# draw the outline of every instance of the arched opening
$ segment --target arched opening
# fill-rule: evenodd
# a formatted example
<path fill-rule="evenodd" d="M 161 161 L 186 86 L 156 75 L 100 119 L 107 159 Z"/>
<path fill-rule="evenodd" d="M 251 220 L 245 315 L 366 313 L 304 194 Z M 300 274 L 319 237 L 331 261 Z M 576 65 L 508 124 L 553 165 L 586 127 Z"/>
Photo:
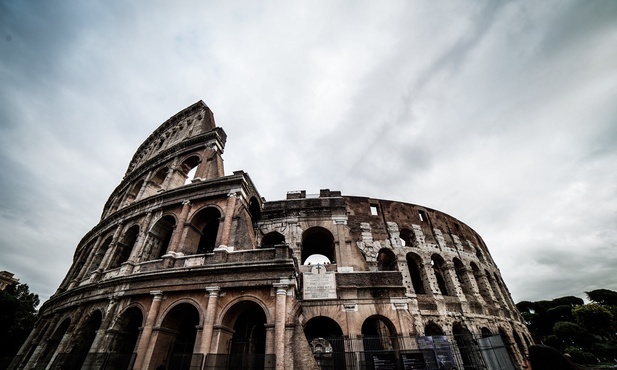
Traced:
<path fill-rule="evenodd" d="M 361 331 L 362 331 L 364 347 L 365 352 L 374 351 L 390 351 L 398 349 L 395 327 L 387 318 L 380 316 L 371 316 L 364 321 Z"/>
<path fill-rule="evenodd" d="M 139 232 L 139 225 L 134 225 L 126 231 L 125 235 L 121 241 L 117 243 L 115 255 L 111 262 L 109 266 L 110 269 L 120 267 L 122 263 L 126 262 L 129 258 L 138 236 Z"/>
<path fill-rule="evenodd" d="M 191 303 L 181 303 L 172 308 L 166 315 L 161 324 L 161 329 L 157 333 L 155 345 L 151 361 L 156 366 L 165 365 L 167 369 L 189 370 L 193 361 L 203 361 L 203 357 L 194 358 L 194 350 L 197 331 L 197 327 L 200 323 L 200 319 L 198 311 Z"/>
<path fill-rule="evenodd" d="M 127 206 L 133 203 L 136 199 L 142 187 L 143 187 L 144 181 L 145 180 L 141 179 L 139 181 L 135 183 L 127 195 L 125 202 L 125 206 Z"/>
<path fill-rule="evenodd" d="M 515 353 L 514 352 L 514 347 L 510 337 L 503 328 L 499 328 L 499 334 L 509 357 L 508 359 L 509 359 L 512 364 L 517 362 L 514 360 L 517 358 Z"/>
<path fill-rule="evenodd" d="M 122 314 L 114 326 L 114 337 L 110 346 L 110 351 L 114 353 L 129 354 L 135 352 L 136 346 L 140 331 L 140 328 L 143 324 L 143 315 L 140 309 L 136 307 L 131 307 Z"/>
<path fill-rule="evenodd" d="M 106 367 L 112 369 L 127 369 L 133 358 L 133 353 L 136 352 L 136 347 L 140 332 L 140 328 L 143 324 L 143 315 L 140 309 L 136 307 L 132 307 L 125 311 L 118 320 L 114 326 L 114 336 L 109 348 L 111 352 L 106 363 Z"/>
<path fill-rule="evenodd" d="M 524 355 L 526 348 L 527 348 L 525 344 L 524 344 L 516 330 L 513 330 L 513 334 L 514 340 L 516 344 L 520 356 Z"/>
<path fill-rule="evenodd" d="M 211 253 L 217 245 L 218 231 L 219 228 L 221 215 L 218 209 L 214 207 L 208 207 L 198 212 L 193 219 L 186 238 L 185 246 L 186 250 L 184 252 L 187 254 L 196 254 Z"/>
<path fill-rule="evenodd" d="M 304 332 L 317 363 L 321 369 L 346 369 L 345 356 L 345 351 L 343 333 L 337 322 L 330 318 L 322 316 L 311 318 L 304 327 Z"/>
<path fill-rule="evenodd" d="M 481 334 L 482 338 L 484 338 L 489 337 L 493 335 L 489 328 L 485 328 L 487 327 L 482 327 L 481 330 Z"/>
<path fill-rule="evenodd" d="M 475 249 L 476 253 L 476 258 L 477 256 L 478 260 L 483 261 L 484 259 L 484 257 L 480 248 L 476 247 Z"/>
<path fill-rule="evenodd" d="M 334 238 L 331 232 L 324 228 L 320 227 L 312 227 L 305 231 L 302 236 L 302 249 L 301 256 L 302 264 L 306 264 L 306 260 L 311 256 L 315 254 L 319 254 L 325 256 L 331 263 L 335 263 L 334 242 Z"/>
<path fill-rule="evenodd" d="M 455 323 L 453 326 L 454 339 L 458 350 L 458 353 L 465 369 L 478 369 L 485 368 L 480 349 L 473 337 L 470 331 L 459 323 Z"/>
<path fill-rule="evenodd" d="M 148 240 L 143 254 L 146 260 L 159 259 L 167 252 L 176 225 L 176 221 L 174 217 L 170 215 L 167 215 L 158 220 L 149 233 Z"/>
<path fill-rule="evenodd" d="M 260 220 L 261 218 L 261 208 L 260 203 L 256 197 L 251 197 L 249 203 L 249 212 L 251 216 L 252 222 L 254 223 Z"/>
<path fill-rule="evenodd" d="M 456 276 L 463 293 L 469 295 L 467 294 L 471 294 L 472 290 L 467 274 L 467 270 L 461 260 L 457 258 L 453 258 L 453 262 Z"/>
<path fill-rule="evenodd" d="M 167 176 L 169 171 L 169 167 L 163 167 L 156 172 L 149 180 L 147 183 L 146 188 L 143 193 L 141 198 L 143 199 L 156 194 L 163 189 L 164 182 Z"/>
<path fill-rule="evenodd" d="M 396 256 L 392 250 L 386 248 L 382 248 L 384 249 L 379 250 L 377 257 L 377 271 L 398 271 L 397 260 Z"/>
<path fill-rule="evenodd" d="M 182 183 L 185 185 L 190 184 L 195 177 L 196 171 L 197 171 L 197 167 L 202 160 L 197 156 L 191 156 L 184 161 L 180 167 L 180 172 L 182 176 Z"/>
<path fill-rule="evenodd" d="M 413 233 L 410 229 L 404 228 L 400 230 L 400 235 L 401 242 L 403 246 L 412 247 L 413 245 Z"/>
<path fill-rule="evenodd" d="M 266 316 L 263 310 L 257 303 L 250 301 L 243 301 L 234 305 L 226 315 L 224 319 L 224 323 L 233 328 L 233 334 L 230 340 L 228 369 L 240 369 L 263 370 L 265 362 L 266 334 L 266 325 L 267 321 Z"/>
<path fill-rule="evenodd" d="M 406 257 L 409 272 L 413 288 L 416 294 L 427 294 L 424 286 L 424 280 L 422 277 L 419 266 L 423 266 L 422 265 L 421 257 L 416 254 L 412 253 L 408 253 Z"/>
<path fill-rule="evenodd" d="M 431 321 L 425 326 L 424 332 L 424 336 L 441 336 L 445 335 L 444 332 L 439 325 Z"/>
<path fill-rule="evenodd" d="M 438 287 L 442 295 L 447 296 L 449 295 L 449 291 L 444 277 L 444 273 L 443 268 L 445 264 L 444 260 L 438 255 L 433 255 L 431 258 L 431 263 Z"/>
<path fill-rule="evenodd" d="M 262 238 L 261 243 L 261 247 L 264 248 L 271 248 L 275 246 L 276 245 L 285 244 L 285 237 L 281 234 L 275 231 L 274 231 L 267 234 Z"/>
<path fill-rule="evenodd" d="M 90 273 L 100 268 L 101 268 L 101 263 L 112 241 L 112 237 L 110 235 L 99 247 L 96 252 L 96 253 L 91 262 L 87 272 Z"/>
<path fill-rule="evenodd" d="M 81 369 L 85 362 L 86 358 L 102 322 L 102 315 L 100 311 L 96 310 L 90 314 L 87 320 L 76 335 L 73 336 L 73 346 L 65 362 L 61 366 L 62 369 Z"/>
<path fill-rule="evenodd" d="M 62 339 L 66 333 L 69 326 L 70 326 L 71 320 L 67 318 L 57 327 L 53 334 L 49 339 L 45 348 L 39 359 L 35 368 L 39 368 L 41 364 L 45 368 L 49 363 L 52 357 L 56 351 Z"/>

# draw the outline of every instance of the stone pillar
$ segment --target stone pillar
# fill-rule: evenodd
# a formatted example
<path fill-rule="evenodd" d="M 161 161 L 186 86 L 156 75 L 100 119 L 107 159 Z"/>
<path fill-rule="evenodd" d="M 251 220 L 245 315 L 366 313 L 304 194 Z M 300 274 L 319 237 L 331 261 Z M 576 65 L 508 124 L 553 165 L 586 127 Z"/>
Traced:
<path fill-rule="evenodd" d="M 152 355 L 154 343 L 150 343 L 151 341 L 153 327 L 157 319 L 161 301 L 163 296 L 163 292 L 159 290 L 160 291 L 151 291 L 150 294 L 153 295 L 153 300 L 140 336 L 136 351 L 137 355 L 134 366 L 133 368 L 137 370 L 142 369 L 147 369 L 149 361 Z"/>
<path fill-rule="evenodd" d="M 170 183 L 173 177 L 173 174 L 176 172 L 177 168 L 178 157 L 175 157 L 173 162 L 169 168 L 168 172 L 166 177 L 161 185 L 161 190 L 165 191 L 165 190 L 169 189 Z"/>
<path fill-rule="evenodd" d="M 61 316 L 57 314 L 53 317 L 43 333 L 37 340 L 36 347 L 27 361 L 26 365 L 22 368 L 27 369 L 33 368 L 41 353 L 48 343 L 48 339 L 52 336 L 60 319 Z"/>
<path fill-rule="evenodd" d="M 286 307 L 287 291 L 289 284 L 287 283 L 276 283 L 273 285 L 276 289 L 276 300 L 275 323 L 274 347 L 276 358 L 276 370 L 285 370 L 285 334 L 286 312 Z"/>
<path fill-rule="evenodd" d="M 217 311 L 218 300 L 220 291 L 220 287 L 216 286 L 211 287 L 207 287 L 206 289 L 209 293 L 209 295 L 203 328 L 202 332 L 201 345 L 199 353 L 206 355 L 210 352 L 210 348 L 212 341 L 213 329 Z"/>
<path fill-rule="evenodd" d="M 228 193 L 228 199 L 223 222 L 223 227 L 221 235 L 220 246 L 224 246 L 227 247 L 229 243 L 233 217 L 235 213 L 235 208 L 237 200 L 237 196 L 236 193 Z"/>
<path fill-rule="evenodd" d="M 190 200 L 185 200 L 182 202 L 183 206 L 178 222 L 168 249 L 168 253 L 173 253 L 177 252 L 180 245 L 182 241 L 186 224 L 186 223 L 191 206 Z"/>

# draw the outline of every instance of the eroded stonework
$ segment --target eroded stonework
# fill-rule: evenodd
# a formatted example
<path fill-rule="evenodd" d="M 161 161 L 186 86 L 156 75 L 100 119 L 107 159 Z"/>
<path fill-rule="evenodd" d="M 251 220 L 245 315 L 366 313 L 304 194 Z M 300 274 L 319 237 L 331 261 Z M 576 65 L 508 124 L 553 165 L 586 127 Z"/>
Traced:
<path fill-rule="evenodd" d="M 285 200 L 267 201 L 262 198 L 247 173 L 240 170 L 225 176 L 222 157 L 227 137 L 223 130 L 215 125 L 213 113 L 201 100 L 163 123 L 137 150 L 121 182 L 106 202 L 100 222 L 78 243 L 71 268 L 56 293 L 42 306 L 38 323 L 12 365 L 22 369 L 70 368 L 123 369 L 327 369 L 377 369 L 381 363 L 402 369 L 413 355 L 426 366 L 493 368 L 490 356 L 500 356 L 518 368 L 531 338 L 481 237 L 464 223 L 442 212 L 413 204 L 364 197 L 346 196 L 323 188 L 318 195 L 307 195 L 305 191 L 290 191 Z M 430 347 L 431 343 L 442 343 L 444 348 Z M 503 344 L 488 346 L 493 340 Z"/>

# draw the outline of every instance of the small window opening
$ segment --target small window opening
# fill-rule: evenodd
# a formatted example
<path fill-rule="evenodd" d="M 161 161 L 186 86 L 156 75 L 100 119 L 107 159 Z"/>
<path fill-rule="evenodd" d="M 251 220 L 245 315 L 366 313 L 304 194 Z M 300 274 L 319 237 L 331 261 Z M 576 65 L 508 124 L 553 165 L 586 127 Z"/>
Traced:
<path fill-rule="evenodd" d="M 378 215 L 378 211 L 377 206 L 373 205 L 371 205 L 370 208 L 371 215 L 375 216 Z"/>
<path fill-rule="evenodd" d="M 419 210 L 418 213 L 420 221 L 424 222 L 425 220 L 426 222 L 427 218 L 426 214 L 423 210 Z"/>
<path fill-rule="evenodd" d="M 330 264 L 331 262 L 329 258 L 324 255 L 320 254 L 314 254 L 310 256 L 304 261 L 304 265 L 327 264 Z"/>

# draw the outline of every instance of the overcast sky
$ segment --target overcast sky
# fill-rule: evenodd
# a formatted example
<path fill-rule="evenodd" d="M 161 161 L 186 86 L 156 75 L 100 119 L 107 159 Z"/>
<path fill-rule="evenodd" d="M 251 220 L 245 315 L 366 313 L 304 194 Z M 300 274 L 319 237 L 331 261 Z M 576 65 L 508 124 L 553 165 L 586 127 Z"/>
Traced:
<path fill-rule="evenodd" d="M 229 134 L 224 156 L 226 171 L 246 170 L 266 200 L 284 199 L 287 191 L 303 189 L 312 194 L 325 187 L 345 194 L 403 201 L 430 207 L 452 215 L 476 230 L 487 244 L 515 301 L 557 298 L 600 288 L 617 289 L 617 1 L 570 0 L 516 1 L 192 1 L 56 1 L 0 0 L 0 270 L 10 270 L 44 300 L 54 293 L 69 268 L 75 247 L 86 232 L 98 223 L 105 201 L 121 180 L 135 150 L 164 120 L 202 99 L 215 113 L 216 123 Z"/>

